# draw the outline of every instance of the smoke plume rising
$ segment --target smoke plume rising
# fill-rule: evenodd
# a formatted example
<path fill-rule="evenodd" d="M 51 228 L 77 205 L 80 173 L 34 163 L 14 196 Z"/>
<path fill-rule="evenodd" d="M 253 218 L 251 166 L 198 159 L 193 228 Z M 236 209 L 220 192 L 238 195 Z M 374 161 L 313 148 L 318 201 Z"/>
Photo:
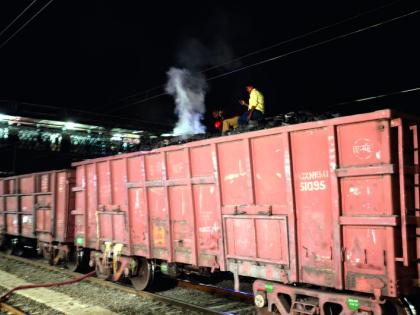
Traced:
<path fill-rule="evenodd" d="M 172 67 L 167 73 L 168 77 L 168 81 L 166 87 L 166 92 L 174 97 L 176 105 L 175 112 L 178 116 L 178 121 L 173 131 L 173 135 L 178 136 L 187 137 L 195 134 L 204 133 L 206 128 L 201 122 L 205 109 L 204 101 L 207 84 L 204 76 L 198 73 L 185 69 L 176 68 Z"/>

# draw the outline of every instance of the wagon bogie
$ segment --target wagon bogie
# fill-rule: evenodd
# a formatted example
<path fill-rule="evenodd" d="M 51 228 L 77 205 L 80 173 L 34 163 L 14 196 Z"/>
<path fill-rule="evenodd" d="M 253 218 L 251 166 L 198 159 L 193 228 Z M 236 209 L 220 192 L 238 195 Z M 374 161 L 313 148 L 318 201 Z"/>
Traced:
<path fill-rule="evenodd" d="M 297 285 L 291 286 L 259 280 L 253 284 L 255 305 L 259 309 L 264 309 L 271 313 L 290 314 L 298 314 L 341 315 L 345 314 L 358 315 L 412 315 L 416 314 L 412 304 L 406 299 L 395 299 L 383 300 L 379 297 L 373 298 L 368 295 L 364 295 L 347 292 L 341 292 L 329 290 L 321 290 Z"/>
<path fill-rule="evenodd" d="M 0 249 L 7 254 L 19 256 L 28 256 L 35 252 L 34 251 L 36 247 L 36 240 L 28 238 L 17 236 L 5 235 L 3 241 L 3 245 Z"/>

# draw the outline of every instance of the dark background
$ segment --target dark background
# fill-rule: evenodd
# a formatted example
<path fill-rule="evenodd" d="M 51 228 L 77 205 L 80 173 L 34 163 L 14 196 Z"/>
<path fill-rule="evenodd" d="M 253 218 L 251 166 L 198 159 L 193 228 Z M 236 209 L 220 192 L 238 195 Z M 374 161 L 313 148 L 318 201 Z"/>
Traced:
<path fill-rule="evenodd" d="M 211 128 L 210 110 L 217 107 L 233 111 L 242 110 L 236 100 L 246 97 L 244 85 L 250 81 L 265 94 L 267 114 L 273 115 L 294 110 L 330 111 L 350 114 L 384 108 L 392 108 L 420 115 L 419 99 L 420 92 L 397 93 L 404 90 L 420 87 L 420 49 L 419 40 L 420 14 L 416 13 L 367 30 L 362 29 L 418 10 L 418 2 L 400 1 L 260 1 L 248 2 L 226 1 L 196 1 L 192 3 L 180 1 L 59 1 L 55 0 L 0 50 L 0 113 L 90 123 L 111 127 L 122 127 L 148 130 L 159 133 L 171 130 L 176 122 L 172 97 L 162 95 L 168 69 L 172 66 L 187 66 L 197 71 L 225 63 L 204 73 L 207 78 L 219 77 L 208 81 L 206 124 Z M 31 1 L 10 1 L 0 1 L 0 30 L 7 26 Z M 18 22 L 0 37 L 0 46 L 20 26 L 49 1 L 38 0 Z M 239 60 L 226 62 L 335 23 L 336 25 Z M 287 53 L 284 57 L 239 71 L 241 68 Z M 353 101 L 363 98 L 387 94 L 391 95 L 360 102 Z M 358 30 L 355 34 L 331 40 Z M 298 51 L 312 45 L 316 47 Z M 43 168 L 39 165 L 28 169 Z M 70 156 L 66 163 L 74 158 Z"/>

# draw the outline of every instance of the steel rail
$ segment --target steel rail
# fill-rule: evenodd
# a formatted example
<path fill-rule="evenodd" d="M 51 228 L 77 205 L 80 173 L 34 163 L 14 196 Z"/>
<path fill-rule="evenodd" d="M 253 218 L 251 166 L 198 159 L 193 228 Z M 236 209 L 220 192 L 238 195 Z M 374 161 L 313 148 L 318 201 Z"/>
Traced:
<path fill-rule="evenodd" d="M 145 291 L 138 291 L 133 288 L 121 285 L 98 278 L 94 278 L 90 277 L 83 280 L 103 287 L 119 290 L 127 293 L 137 295 L 146 298 L 177 306 L 204 314 L 226 314 L 226 312 L 213 310 L 205 307 L 199 306 L 189 303 L 185 302 L 181 300 L 169 297 L 159 294 L 151 292 Z M 0 257 L 21 262 L 26 264 L 51 271 L 58 272 L 69 276 L 76 277 L 80 276 L 80 273 L 78 273 L 62 269 L 39 262 L 16 256 L 6 254 L 0 252 Z M 221 292 L 217 293 L 216 290 L 211 291 L 217 295 L 223 295 Z M 204 291 L 209 289 L 204 289 L 204 290 L 197 285 L 197 288 Z M 228 293 L 228 291 L 224 291 L 225 297 Z M 192 284 L 187 286 L 192 288 Z"/>

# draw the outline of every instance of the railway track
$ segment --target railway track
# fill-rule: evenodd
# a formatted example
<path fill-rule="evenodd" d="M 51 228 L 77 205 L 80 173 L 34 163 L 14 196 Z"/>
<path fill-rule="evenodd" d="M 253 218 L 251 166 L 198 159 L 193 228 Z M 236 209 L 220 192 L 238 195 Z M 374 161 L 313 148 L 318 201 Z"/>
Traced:
<path fill-rule="evenodd" d="M 200 286 L 183 281 L 179 282 L 179 286 L 167 290 L 154 292 L 138 291 L 133 288 L 126 285 L 115 283 L 92 277 L 84 280 L 95 286 L 116 290 L 122 293 L 127 293 L 131 296 L 139 296 L 149 301 L 154 301 L 150 307 L 156 310 L 155 314 L 172 312 L 175 314 L 183 314 L 187 309 L 189 314 L 247 314 L 257 314 L 252 302 L 252 296 L 248 296 L 230 292 L 217 288 L 209 286 Z M 53 274 L 65 275 L 67 277 L 80 277 L 80 274 L 48 265 L 42 261 L 35 261 L 20 257 L 12 256 L 0 253 L 0 257 L 14 263 L 7 265 L 21 265 L 17 269 L 34 268 L 39 272 L 42 270 L 47 271 Z M 162 309 L 166 305 L 173 307 L 172 311 Z M 131 314 L 136 312 L 124 311 L 121 313 Z M 118 313 L 118 307 L 111 310 Z M 30 278 L 27 281 L 36 282 Z M 114 299 L 118 300 L 117 295 Z M 153 311 L 149 314 L 154 314 Z M 0 263 L 0 269 L 2 268 Z M 10 270 L 5 271 L 10 272 Z"/>

